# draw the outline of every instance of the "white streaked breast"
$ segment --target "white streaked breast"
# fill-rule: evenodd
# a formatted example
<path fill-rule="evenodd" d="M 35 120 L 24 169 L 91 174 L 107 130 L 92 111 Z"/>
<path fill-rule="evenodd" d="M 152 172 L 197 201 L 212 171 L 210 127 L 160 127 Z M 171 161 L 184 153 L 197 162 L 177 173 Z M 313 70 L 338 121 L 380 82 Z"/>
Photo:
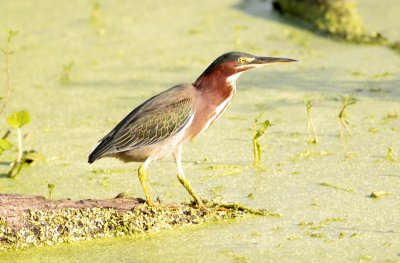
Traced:
<path fill-rule="evenodd" d="M 232 99 L 233 95 L 235 94 L 236 86 L 234 85 L 232 85 L 233 89 L 229 97 L 220 104 L 215 108 L 214 114 L 207 122 L 199 133 L 199 134 L 206 130 L 213 122 L 217 120 L 226 109 Z"/>

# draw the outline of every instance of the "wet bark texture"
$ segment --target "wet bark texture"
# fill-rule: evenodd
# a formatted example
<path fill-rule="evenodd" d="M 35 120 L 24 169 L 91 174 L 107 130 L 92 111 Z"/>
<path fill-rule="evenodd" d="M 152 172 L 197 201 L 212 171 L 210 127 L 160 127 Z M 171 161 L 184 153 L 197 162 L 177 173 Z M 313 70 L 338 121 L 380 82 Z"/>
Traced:
<path fill-rule="evenodd" d="M 138 198 L 127 197 L 121 194 L 112 199 L 94 200 L 90 199 L 75 201 L 70 199 L 50 200 L 42 196 L 29 196 L 13 194 L 0 194 L 0 217 L 4 218 L 8 225 L 18 229 L 24 225 L 24 219 L 23 214 L 32 211 L 55 211 L 63 209 L 101 208 L 114 209 L 121 213 L 133 210 L 139 205 L 145 203 L 145 200 Z"/>

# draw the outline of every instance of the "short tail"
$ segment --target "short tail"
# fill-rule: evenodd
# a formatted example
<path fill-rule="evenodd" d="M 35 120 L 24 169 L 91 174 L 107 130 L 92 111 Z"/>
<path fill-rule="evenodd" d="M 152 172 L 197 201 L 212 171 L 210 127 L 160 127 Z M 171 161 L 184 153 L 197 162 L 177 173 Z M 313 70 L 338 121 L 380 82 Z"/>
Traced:
<path fill-rule="evenodd" d="M 88 163 L 90 164 L 97 160 L 100 156 L 96 154 L 93 152 L 89 154 L 88 159 Z"/>
<path fill-rule="evenodd" d="M 103 138 L 95 147 L 89 155 L 88 158 L 88 163 L 90 164 L 104 156 L 106 154 L 107 154 L 111 147 L 111 140 L 112 142 L 111 136 L 109 137 Z"/>

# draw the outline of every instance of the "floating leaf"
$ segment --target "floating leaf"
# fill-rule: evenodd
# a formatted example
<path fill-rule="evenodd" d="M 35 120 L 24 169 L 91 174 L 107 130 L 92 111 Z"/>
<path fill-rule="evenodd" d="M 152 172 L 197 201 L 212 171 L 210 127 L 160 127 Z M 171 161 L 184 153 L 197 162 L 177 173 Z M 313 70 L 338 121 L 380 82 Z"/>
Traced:
<path fill-rule="evenodd" d="M 19 111 L 21 112 L 15 112 L 10 115 L 7 119 L 8 124 L 12 127 L 17 129 L 22 127 L 30 122 L 30 116 L 28 112 L 24 111 Z"/>
<path fill-rule="evenodd" d="M 4 153 L 3 152 L 12 148 L 13 144 L 8 141 L 9 140 L 4 139 L 0 139 L 0 154 Z"/>

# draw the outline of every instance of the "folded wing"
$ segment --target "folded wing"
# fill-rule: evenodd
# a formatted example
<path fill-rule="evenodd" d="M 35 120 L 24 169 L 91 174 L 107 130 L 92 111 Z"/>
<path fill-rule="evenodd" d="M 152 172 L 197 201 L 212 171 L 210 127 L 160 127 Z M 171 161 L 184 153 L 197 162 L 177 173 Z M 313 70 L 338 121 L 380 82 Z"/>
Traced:
<path fill-rule="evenodd" d="M 184 128 L 194 113 L 194 99 L 187 91 L 187 87 L 183 85 L 172 88 L 148 100 L 128 114 L 114 129 L 99 141 L 95 148 L 90 154 L 88 160 L 91 163 L 100 158 L 114 153 L 127 151 L 138 148 L 157 143 L 176 134 Z"/>

